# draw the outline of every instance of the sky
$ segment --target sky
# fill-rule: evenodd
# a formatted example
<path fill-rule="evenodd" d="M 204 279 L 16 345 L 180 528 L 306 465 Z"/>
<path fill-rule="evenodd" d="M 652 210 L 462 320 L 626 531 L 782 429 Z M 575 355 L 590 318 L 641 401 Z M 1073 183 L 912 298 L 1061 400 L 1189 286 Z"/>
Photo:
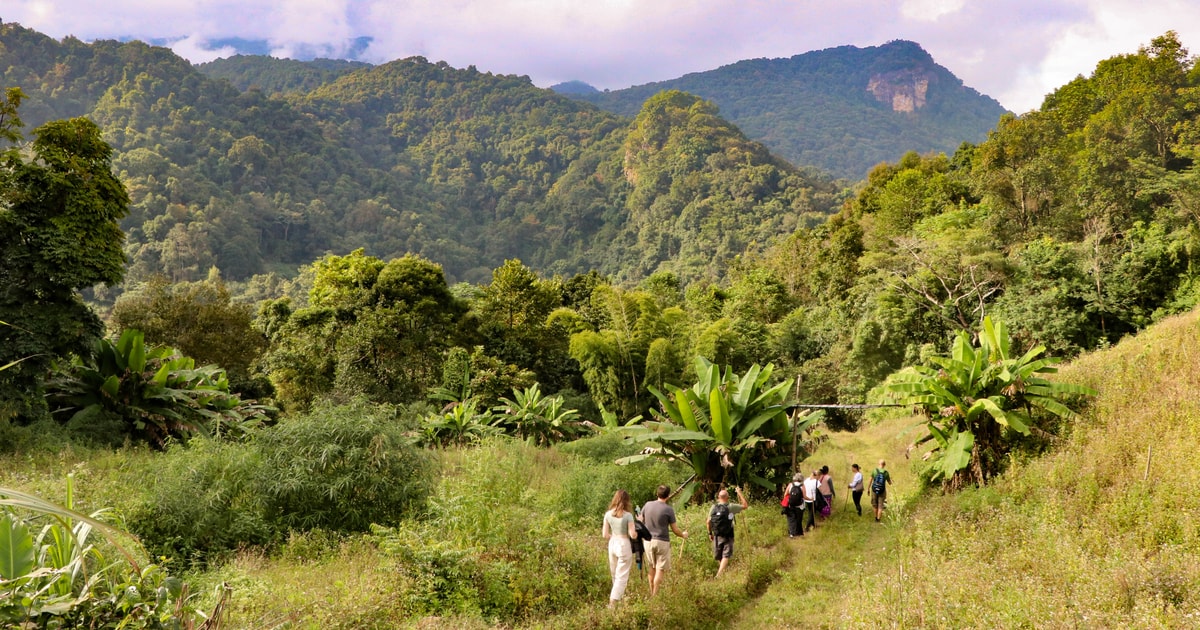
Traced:
<path fill-rule="evenodd" d="M 1173 29 L 1184 45 L 1200 53 L 1200 0 L 747 0 L 105 0 L 3 0 L 0 20 L 19 23 L 59 39 L 70 34 L 86 41 L 118 38 L 164 41 L 177 53 L 197 64 L 235 52 L 216 43 L 231 38 L 266 41 L 274 56 L 346 57 L 361 37 L 371 41 L 357 58 L 376 63 L 417 55 L 457 67 L 475 66 L 481 71 L 528 76 L 543 88 L 566 80 L 582 80 L 601 89 L 617 89 L 716 68 L 743 59 L 784 57 L 841 45 L 876 46 L 898 38 L 914 41 L 968 85 L 1019 114 L 1039 108 L 1045 95 L 1077 76 L 1090 74 L 1099 60 L 1131 52 Z"/>

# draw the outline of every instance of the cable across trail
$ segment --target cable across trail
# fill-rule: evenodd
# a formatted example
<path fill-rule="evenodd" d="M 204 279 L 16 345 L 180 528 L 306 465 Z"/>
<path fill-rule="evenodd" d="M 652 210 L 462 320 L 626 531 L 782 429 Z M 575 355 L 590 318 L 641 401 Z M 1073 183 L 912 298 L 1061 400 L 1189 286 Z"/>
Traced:
<path fill-rule="evenodd" d="M 909 441 L 903 430 L 914 422 L 910 419 L 894 419 L 866 426 L 856 433 L 834 433 L 807 459 L 798 466 L 801 472 L 810 474 L 815 467 L 828 466 L 834 477 L 836 493 L 833 514 L 802 537 L 787 540 L 784 516 L 779 516 L 780 545 L 793 554 L 787 566 L 762 594 L 744 608 L 730 626 L 734 628 L 844 628 L 853 626 L 850 613 L 863 591 L 872 586 L 862 581 L 863 569 L 878 561 L 902 534 L 904 525 L 899 508 L 912 496 L 916 483 L 903 452 Z M 868 491 L 862 496 L 863 512 L 861 518 L 856 512 L 847 487 L 851 477 L 851 464 L 858 463 L 867 478 L 881 459 L 885 459 L 895 483 L 889 488 L 888 508 L 882 523 L 876 523 Z"/>

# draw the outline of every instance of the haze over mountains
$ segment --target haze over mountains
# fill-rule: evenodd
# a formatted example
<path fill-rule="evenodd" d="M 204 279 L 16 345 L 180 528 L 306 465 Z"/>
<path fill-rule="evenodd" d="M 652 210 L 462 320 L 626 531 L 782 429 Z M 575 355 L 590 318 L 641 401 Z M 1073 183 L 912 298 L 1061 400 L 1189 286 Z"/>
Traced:
<path fill-rule="evenodd" d="M 647 97 L 664 89 L 679 89 L 717 103 L 723 116 L 792 163 L 816 166 L 841 177 L 859 179 L 878 162 L 898 160 L 906 151 L 952 153 L 963 142 L 981 143 L 1005 110 L 998 102 L 969 88 L 913 41 L 893 41 L 881 46 L 863 48 L 844 46 L 796 55 L 790 58 L 745 60 L 713 70 L 625 89 L 600 92 L 578 81 L 557 85 L 551 89 L 622 115 L 632 115 Z"/>

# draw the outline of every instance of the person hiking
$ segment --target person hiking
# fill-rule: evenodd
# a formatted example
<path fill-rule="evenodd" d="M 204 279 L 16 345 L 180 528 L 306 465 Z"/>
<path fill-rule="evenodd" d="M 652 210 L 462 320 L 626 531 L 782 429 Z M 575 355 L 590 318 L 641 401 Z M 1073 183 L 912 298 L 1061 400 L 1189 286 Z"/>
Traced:
<path fill-rule="evenodd" d="M 830 516 L 833 508 L 833 500 L 835 495 L 832 475 L 830 475 L 828 466 L 823 466 L 820 470 L 820 487 L 821 499 L 824 503 L 821 507 L 821 516 L 824 518 Z"/>
<path fill-rule="evenodd" d="M 852 464 L 853 476 L 852 480 L 849 485 L 855 507 L 859 516 L 862 517 L 862 510 L 860 501 L 864 491 L 863 475 L 858 464 Z"/>
<path fill-rule="evenodd" d="M 884 508 L 886 507 L 886 499 L 887 485 L 892 483 L 889 472 L 885 468 L 885 461 L 881 459 L 878 467 L 873 472 L 871 478 L 871 483 L 872 505 L 875 510 L 875 521 L 880 523 Z"/>
<path fill-rule="evenodd" d="M 642 508 L 641 519 L 650 533 L 650 540 L 645 542 L 646 562 L 650 595 L 655 595 L 659 589 L 670 566 L 671 551 L 670 540 L 671 532 L 686 540 L 688 536 L 687 530 L 681 531 L 677 525 L 675 511 L 668 501 L 670 494 L 670 487 L 661 484 L 656 491 L 656 499 L 648 502 Z"/>
<path fill-rule="evenodd" d="M 787 519 L 787 526 L 789 538 L 793 538 L 797 536 L 803 536 L 804 531 L 803 526 L 804 509 L 806 504 L 804 489 L 804 474 L 796 473 L 793 477 L 793 481 L 785 487 L 784 494 L 787 499 L 788 505 L 782 509 Z"/>
<path fill-rule="evenodd" d="M 805 508 L 808 520 L 807 529 L 810 530 L 815 526 L 815 515 L 817 508 L 816 502 L 819 495 L 819 470 L 814 470 L 811 477 L 806 478 L 803 483 L 805 494 Z"/>
<path fill-rule="evenodd" d="M 613 583 L 610 593 L 609 608 L 614 607 L 623 596 L 627 585 L 633 560 L 631 540 L 637 537 L 631 506 L 630 496 L 625 490 L 619 489 L 615 493 L 609 507 L 603 518 L 602 534 L 608 541 L 608 554 L 610 573 Z"/>
<path fill-rule="evenodd" d="M 734 516 L 738 513 L 747 509 L 749 505 L 740 487 L 735 487 L 740 505 L 730 505 L 728 491 L 723 489 L 719 491 L 716 504 L 712 508 L 705 524 L 714 546 L 714 559 L 720 562 L 716 577 L 720 577 L 726 568 L 733 553 L 734 543 Z"/>

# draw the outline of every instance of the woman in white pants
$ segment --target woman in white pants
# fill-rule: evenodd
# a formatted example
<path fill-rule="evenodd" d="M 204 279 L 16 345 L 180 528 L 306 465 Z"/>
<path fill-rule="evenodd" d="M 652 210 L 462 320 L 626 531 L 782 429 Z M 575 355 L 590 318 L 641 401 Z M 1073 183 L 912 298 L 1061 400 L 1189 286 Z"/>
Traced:
<path fill-rule="evenodd" d="M 616 491 L 603 520 L 602 534 L 608 541 L 608 558 L 613 584 L 610 596 L 609 607 L 613 607 L 623 596 L 627 585 L 633 560 L 631 542 L 636 537 L 636 533 L 629 494 L 624 489 Z"/>

